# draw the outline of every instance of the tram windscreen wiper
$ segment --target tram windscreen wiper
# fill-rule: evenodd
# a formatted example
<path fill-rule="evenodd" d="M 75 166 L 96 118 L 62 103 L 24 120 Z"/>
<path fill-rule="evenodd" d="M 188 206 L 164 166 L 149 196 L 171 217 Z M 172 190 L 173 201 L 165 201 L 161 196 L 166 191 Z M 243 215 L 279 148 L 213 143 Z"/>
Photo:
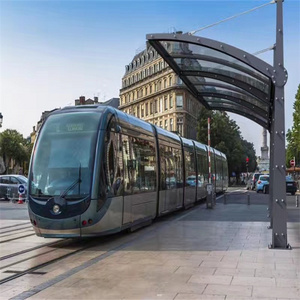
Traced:
<path fill-rule="evenodd" d="M 80 163 L 79 170 L 79 174 L 77 179 L 62 193 L 61 193 L 60 197 L 63 198 L 67 195 L 70 190 L 74 189 L 77 184 L 78 184 L 78 195 L 80 195 L 80 185 L 82 181 L 81 178 L 81 165 Z"/>

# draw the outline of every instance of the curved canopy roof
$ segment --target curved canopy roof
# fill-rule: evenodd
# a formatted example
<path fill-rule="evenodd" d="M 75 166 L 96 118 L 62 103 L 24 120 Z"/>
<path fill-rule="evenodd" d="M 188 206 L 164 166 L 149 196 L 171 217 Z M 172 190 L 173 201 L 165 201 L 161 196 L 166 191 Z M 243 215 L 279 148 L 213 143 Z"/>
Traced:
<path fill-rule="evenodd" d="M 286 71 L 282 67 L 282 72 L 278 73 L 272 66 L 252 55 L 242 50 L 229 45 L 205 38 L 179 33 L 173 34 L 147 34 L 148 41 L 169 65 L 180 77 L 192 93 L 207 109 L 229 111 L 247 117 L 265 128 L 270 129 L 274 94 L 274 84 L 284 85 L 287 77 Z"/>

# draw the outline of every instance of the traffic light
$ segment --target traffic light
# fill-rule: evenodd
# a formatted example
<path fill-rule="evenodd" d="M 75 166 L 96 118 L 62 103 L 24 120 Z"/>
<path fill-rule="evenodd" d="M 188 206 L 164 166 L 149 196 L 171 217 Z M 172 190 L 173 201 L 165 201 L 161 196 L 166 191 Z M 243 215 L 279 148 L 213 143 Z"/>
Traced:
<path fill-rule="evenodd" d="M 247 156 L 246 161 L 246 167 L 248 167 L 249 159 Z"/>

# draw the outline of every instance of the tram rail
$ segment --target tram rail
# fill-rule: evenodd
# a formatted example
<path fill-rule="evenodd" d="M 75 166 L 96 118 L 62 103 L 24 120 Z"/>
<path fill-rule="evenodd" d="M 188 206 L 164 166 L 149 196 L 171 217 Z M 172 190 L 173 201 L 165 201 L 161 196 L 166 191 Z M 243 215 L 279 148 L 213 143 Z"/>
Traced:
<path fill-rule="evenodd" d="M 62 241 L 58 241 L 52 242 L 45 244 L 34 247 L 27 249 L 14 253 L 0 257 L 0 261 L 21 255 L 44 247 L 48 247 L 53 246 L 60 243 L 64 242 L 64 240 Z M 1 270 L 3 268 L 1 267 L 0 267 Z"/>
<path fill-rule="evenodd" d="M 3 234 L 11 232 L 19 232 L 20 230 L 31 229 L 32 229 L 32 225 L 29 225 L 24 227 L 12 229 L 5 231 L 1 231 L 0 233 L 0 237 L 5 236 L 1 234 Z"/>
<path fill-rule="evenodd" d="M 37 274 L 36 271 L 44 267 L 55 263 L 63 260 L 71 256 L 79 253 L 95 246 L 97 242 L 96 240 L 92 240 L 89 244 L 66 254 L 62 254 L 62 255 L 44 262 L 42 263 L 22 271 L 16 270 L 7 270 L 2 272 L 3 274 L 8 273 L 13 273 L 15 274 L 0 280 L 0 285 L 13 280 L 22 276 L 29 274 Z M 64 240 L 53 243 L 49 243 L 53 246 L 61 243 L 62 245 L 58 248 L 53 249 L 18 261 L 8 265 L 3 265 L 0 269 L 5 269 L 10 267 L 14 265 L 17 265 L 26 261 L 49 254 L 49 253 L 61 250 L 68 245 L 74 243 L 79 242 L 72 240 Z M 21 252 L 26 253 L 34 250 L 45 247 L 49 247 L 49 244 L 41 246 L 32 248 L 27 251 Z M 2 260 L 11 258 L 17 255 L 8 256 Z M 67 245 L 65 245 L 66 241 Z"/>

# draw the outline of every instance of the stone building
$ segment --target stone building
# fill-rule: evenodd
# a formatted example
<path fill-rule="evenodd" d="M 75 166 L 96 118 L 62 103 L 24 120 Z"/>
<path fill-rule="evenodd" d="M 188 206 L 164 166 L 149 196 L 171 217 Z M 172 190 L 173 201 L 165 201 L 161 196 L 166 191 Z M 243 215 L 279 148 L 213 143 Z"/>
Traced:
<path fill-rule="evenodd" d="M 137 54 L 132 60 L 130 64 L 125 67 L 125 74 L 122 79 L 122 87 L 120 90 L 120 104 L 119 109 L 127 113 L 161 127 L 167 130 L 179 133 L 181 136 L 193 139 L 196 139 L 197 116 L 201 105 L 197 99 L 190 93 L 185 85 L 175 73 L 148 42 L 145 50 Z"/>

